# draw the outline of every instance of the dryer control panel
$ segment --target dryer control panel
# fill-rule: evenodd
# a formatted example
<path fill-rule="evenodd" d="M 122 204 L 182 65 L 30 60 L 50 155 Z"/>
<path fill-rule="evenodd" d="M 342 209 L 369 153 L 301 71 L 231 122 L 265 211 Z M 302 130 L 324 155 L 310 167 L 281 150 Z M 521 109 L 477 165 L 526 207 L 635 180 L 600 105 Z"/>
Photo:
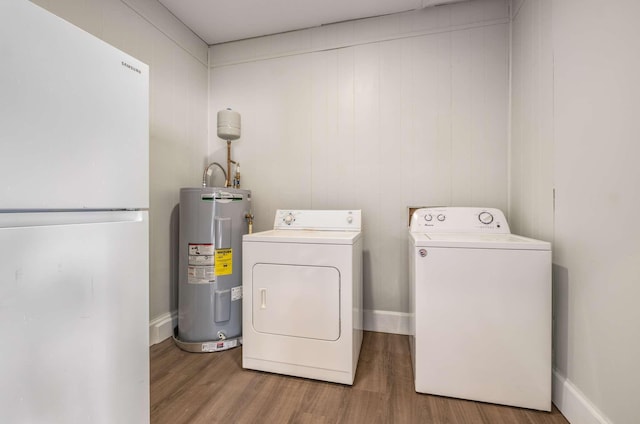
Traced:
<path fill-rule="evenodd" d="M 303 230 L 340 231 L 361 231 L 361 210 L 277 210 L 275 215 L 274 230 L 284 230 L 288 229 Z"/>
<path fill-rule="evenodd" d="M 479 233 L 510 234 L 510 230 L 504 214 L 501 210 L 494 208 L 460 207 L 439 207 L 437 208 L 422 208 L 415 211 L 411 218 L 410 231 L 414 233 Z"/>

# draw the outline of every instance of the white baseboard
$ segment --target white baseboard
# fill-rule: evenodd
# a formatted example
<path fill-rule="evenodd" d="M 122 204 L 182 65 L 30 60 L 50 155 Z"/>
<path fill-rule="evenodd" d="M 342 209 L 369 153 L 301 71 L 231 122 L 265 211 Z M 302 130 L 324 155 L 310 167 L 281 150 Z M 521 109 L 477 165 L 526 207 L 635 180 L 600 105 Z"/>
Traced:
<path fill-rule="evenodd" d="M 409 334 L 409 314 L 391 311 L 371 310 L 364 310 L 364 330 L 396 334 Z M 149 327 L 149 346 L 159 343 L 172 336 L 174 329 L 177 325 L 178 319 L 177 311 L 173 311 L 159 316 L 151 321 Z"/>
<path fill-rule="evenodd" d="M 363 310 L 364 320 L 363 326 L 365 331 L 370 331 L 387 333 L 408 335 L 410 331 L 409 320 L 410 315 L 406 313 L 390 311 L 376 310 L 367 310 Z"/>
<path fill-rule="evenodd" d="M 149 325 L 149 346 L 159 343 L 172 336 L 174 329 L 178 323 L 178 314 L 176 310 L 159 316 L 152 320 Z"/>
<path fill-rule="evenodd" d="M 602 414 L 577 387 L 557 370 L 553 369 L 553 402 L 566 419 L 573 424 L 611 424 L 611 421 Z"/>

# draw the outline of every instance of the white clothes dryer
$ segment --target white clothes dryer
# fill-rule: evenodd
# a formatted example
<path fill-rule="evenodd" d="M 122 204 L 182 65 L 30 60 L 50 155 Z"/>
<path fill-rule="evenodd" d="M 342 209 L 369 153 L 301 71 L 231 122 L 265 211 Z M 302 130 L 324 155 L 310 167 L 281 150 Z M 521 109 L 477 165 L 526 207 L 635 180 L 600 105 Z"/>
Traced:
<path fill-rule="evenodd" d="M 549 243 L 511 234 L 503 213 L 497 209 L 469 208 L 422 208 L 413 213 L 409 232 L 411 333 L 410 340 L 416 392 L 550 411 L 551 407 L 551 332 L 552 322 L 551 249 Z"/>
<path fill-rule="evenodd" d="M 244 235 L 243 243 L 243 368 L 265 371 L 353 385 L 363 334 L 362 295 L 362 256 L 361 211 L 295 210 L 277 210 L 273 230 Z"/>

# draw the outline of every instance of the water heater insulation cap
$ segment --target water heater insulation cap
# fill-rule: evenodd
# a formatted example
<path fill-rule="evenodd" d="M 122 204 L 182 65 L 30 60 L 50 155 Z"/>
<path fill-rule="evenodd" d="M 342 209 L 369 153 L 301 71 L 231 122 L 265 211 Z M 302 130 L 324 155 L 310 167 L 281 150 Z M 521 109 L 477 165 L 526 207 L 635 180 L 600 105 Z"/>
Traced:
<path fill-rule="evenodd" d="M 217 133 L 218 137 L 224 140 L 235 140 L 240 138 L 241 130 L 241 118 L 239 113 L 230 109 L 219 110 L 217 114 Z"/>

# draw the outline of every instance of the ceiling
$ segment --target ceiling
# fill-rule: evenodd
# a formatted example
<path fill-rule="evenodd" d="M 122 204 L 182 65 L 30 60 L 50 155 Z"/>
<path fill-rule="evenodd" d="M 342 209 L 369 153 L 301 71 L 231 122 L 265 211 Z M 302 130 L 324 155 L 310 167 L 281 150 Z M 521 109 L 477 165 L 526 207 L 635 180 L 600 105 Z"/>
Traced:
<path fill-rule="evenodd" d="M 171 12 L 209 45 L 312 27 L 338 22 L 395 13 L 437 5 L 456 2 L 465 0 L 225 0 L 158 0 Z"/>

